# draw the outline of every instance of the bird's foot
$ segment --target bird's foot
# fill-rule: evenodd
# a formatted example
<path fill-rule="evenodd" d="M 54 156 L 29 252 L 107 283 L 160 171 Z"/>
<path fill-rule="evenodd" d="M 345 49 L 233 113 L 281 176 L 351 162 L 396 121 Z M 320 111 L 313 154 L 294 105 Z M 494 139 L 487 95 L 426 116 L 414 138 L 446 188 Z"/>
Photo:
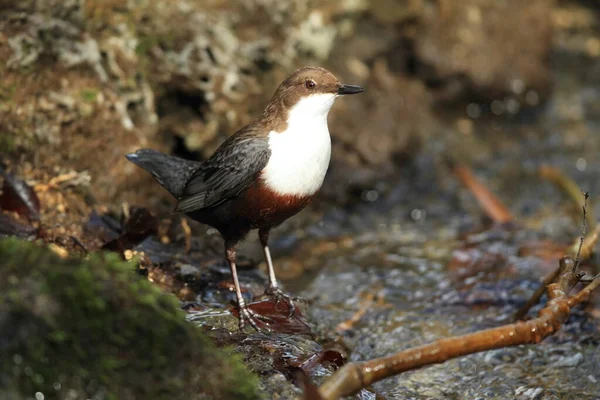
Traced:
<path fill-rule="evenodd" d="M 246 320 L 249 325 L 257 331 L 265 330 L 269 331 L 271 330 L 267 327 L 261 329 L 258 325 L 257 320 L 267 324 L 272 324 L 275 322 L 270 318 L 257 313 L 248 307 L 244 302 L 239 305 L 239 327 L 240 331 L 243 331 L 245 326 Z"/>
<path fill-rule="evenodd" d="M 288 310 L 289 310 L 287 318 L 291 318 L 295 314 L 296 308 L 295 301 L 302 301 L 302 299 L 298 297 L 292 296 L 286 293 L 278 287 L 271 286 L 266 289 L 265 294 L 266 295 L 275 299 L 276 300 L 275 307 L 276 309 L 279 303 L 283 301 L 288 304 Z"/>

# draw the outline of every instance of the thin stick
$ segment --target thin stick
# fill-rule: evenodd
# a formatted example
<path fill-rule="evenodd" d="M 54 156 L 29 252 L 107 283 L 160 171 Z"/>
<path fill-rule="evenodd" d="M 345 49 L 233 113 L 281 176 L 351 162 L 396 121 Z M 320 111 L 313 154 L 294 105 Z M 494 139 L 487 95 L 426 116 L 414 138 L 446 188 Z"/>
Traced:
<path fill-rule="evenodd" d="M 575 268 L 576 270 L 579 265 L 580 261 L 581 250 L 583 246 L 586 232 L 587 209 L 587 203 L 589 196 L 589 192 L 585 192 L 584 195 L 584 203 L 582 207 L 583 213 L 582 220 L 583 218 L 582 230 L 579 245 L 575 259 Z"/>
<path fill-rule="evenodd" d="M 449 359 L 488 350 L 518 345 L 537 343 L 556 332 L 567 319 L 572 307 L 586 300 L 591 292 L 600 285 L 600 278 L 597 277 L 577 295 L 568 298 L 569 293 L 579 280 L 575 263 L 571 257 L 563 257 L 560 262 L 560 272 L 555 281 L 548 286 L 548 294 L 549 300 L 545 307 L 538 313 L 538 317 L 526 322 L 520 322 L 456 337 L 441 339 L 429 344 L 402 351 L 393 355 L 372 360 L 367 362 L 346 364 L 318 389 L 324 400 L 331 400 L 357 393 L 362 388 L 382 379 L 410 370 L 437 363 L 441 363 Z"/>
<path fill-rule="evenodd" d="M 468 188 L 475 197 L 481 207 L 490 218 L 497 223 L 508 223 L 514 219 L 507 207 L 486 187 L 476 178 L 470 168 L 463 165 L 457 164 L 452 167 L 453 172 L 463 184 L 464 186 Z"/>
<path fill-rule="evenodd" d="M 561 271 L 561 267 L 560 265 L 544 278 L 542 283 L 534 293 L 524 305 L 514 314 L 513 318 L 515 321 L 522 320 L 524 316 L 528 313 L 530 309 L 534 307 L 545 292 L 549 284 L 556 280 Z"/>
<path fill-rule="evenodd" d="M 69 237 L 75 245 L 82 249 L 85 253 L 89 255 L 90 253 L 82 242 L 74 236 L 69 236 Z"/>
<path fill-rule="evenodd" d="M 600 274 L 597 274 L 587 286 L 574 296 L 572 297 L 571 302 L 571 307 L 577 304 L 579 304 L 587 301 L 592 292 L 600 285 Z"/>
<path fill-rule="evenodd" d="M 581 191 L 578 185 L 569 177 L 557 168 L 547 165 L 542 165 L 539 169 L 539 173 L 541 177 L 550 181 L 558 188 L 569 197 L 570 200 L 579 207 L 581 207 Z M 593 210 L 588 210 L 590 222 L 590 227 L 594 228 L 596 224 L 596 219 Z"/>
<path fill-rule="evenodd" d="M 568 255 L 575 258 L 575 269 L 577 270 L 581 261 L 589 258 L 596 243 L 597 243 L 600 231 L 599 227 L 598 225 L 591 236 L 586 241 L 585 234 L 586 236 L 587 207 L 587 203 L 589 196 L 589 192 L 584 193 L 584 203 L 582 207 L 583 211 L 582 216 L 583 220 L 581 233 L 576 252 L 573 247 L 567 251 Z M 557 278 L 561 270 L 560 265 L 559 267 L 546 276 L 540 286 L 529 299 L 524 306 L 519 309 L 514 315 L 514 320 L 521 320 L 529 311 L 532 307 L 536 305 L 543 294 L 546 290 L 546 287 Z"/>
<path fill-rule="evenodd" d="M 578 250 L 580 254 L 580 260 L 582 261 L 586 260 L 590 257 L 593 252 L 596 245 L 600 237 L 600 225 L 596 225 L 594 229 L 584 240 L 583 245 L 579 248 L 579 240 L 575 243 L 567 250 L 567 254 L 574 257 L 577 253 Z"/>
<path fill-rule="evenodd" d="M 364 300 L 360 302 L 359 309 L 353 314 L 351 318 L 338 324 L 335 329 L 337 333 L 342 333 L 346 331 L 351 329 L 367 312 L 373 304 L 375 299 L 375 293 L 367 292 Z"/>
<path fill-rule="evenodd" d="M 181 226 L 184 233 L 185 253 L 189 254 L 191 250 L 191 244 L 192 234 L 191 229 L 185 217 L 184 216 L 181 220 Z"/>

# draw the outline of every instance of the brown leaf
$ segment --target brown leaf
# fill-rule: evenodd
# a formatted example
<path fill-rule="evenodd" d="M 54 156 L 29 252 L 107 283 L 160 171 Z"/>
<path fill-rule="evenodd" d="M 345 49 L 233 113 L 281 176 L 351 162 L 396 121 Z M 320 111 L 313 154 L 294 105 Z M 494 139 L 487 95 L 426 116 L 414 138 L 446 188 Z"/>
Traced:
<path fill-rule="evenodd" d="M 33 189 L 23 180 L 11 173 L 5 172 L 0 166 L 0 172 L 3 178 L 2 192 L 0 195 L 0 208 L 4 210 L 16 212 L 20 215 L 27 217 L 29 220 L 36 221 L 40 219 L 40 204 L 38 196 Z"/>
<path fill-rule="evenodd" d="M 128 218 L 123 225 L 120 236 L 106 243 L 102 248 L 109 250 L 123 252 L 136 246 L 149 236 L 155 235 L 158 231 L 159 220 L 148 210 L 140 207 L 131 207 Z"/>
<path fill-rule="evenodd" d="M 293 315 L 289 317 L 290 305 L 284 301 L 277 302 L 276 300 L 268 298 L 251 303 L 247 305 L 250 309 L 257 313 L 269 318 L 274 322 L 270 323 L 256 320 L 258 326 L 262 329 L 268 329 L 275 332 L 285 333 L 306 334 L 312 334 L 311 329 L 299 308 L 297 306 Z M 233 315 L 239 318 L 239 311 L 237 307 L 232 310 Z"/>
<path fill-rule="evenodd" d="M 25 225 L 18 222 L 13 218 L 8 215 L 0 214 L 0 238 L 13 236 L 22 239 L 35 239 L 37 236 L 37 229 L 29 225 Z"/>

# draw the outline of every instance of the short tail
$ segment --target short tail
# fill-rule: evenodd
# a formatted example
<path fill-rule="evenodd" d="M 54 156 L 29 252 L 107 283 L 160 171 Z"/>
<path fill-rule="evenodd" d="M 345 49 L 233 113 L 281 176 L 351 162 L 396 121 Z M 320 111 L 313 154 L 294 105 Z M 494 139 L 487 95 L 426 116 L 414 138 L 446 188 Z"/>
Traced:
<path fill-rule="evenodd" d="M 141 149 L 133 153 L 127 154 L 126 158 L 131 162 L 151 173 L 160 184 L 176 198 L 181 196 L 183 189 L 189 178 L 193 173 L 202 163 L 172 156 L 150 149 Z"/>

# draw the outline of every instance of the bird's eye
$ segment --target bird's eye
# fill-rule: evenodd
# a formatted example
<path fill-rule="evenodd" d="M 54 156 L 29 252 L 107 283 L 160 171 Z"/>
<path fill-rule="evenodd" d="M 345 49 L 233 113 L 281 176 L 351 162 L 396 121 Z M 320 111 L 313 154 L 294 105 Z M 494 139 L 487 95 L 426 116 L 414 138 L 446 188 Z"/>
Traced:
<path fill-rule="evenodd" d="M 305 83 L 306 88 L 311 89 L 313 89 L 316 85 L 315 81 L 311 80 L 307 80 Z"/>

